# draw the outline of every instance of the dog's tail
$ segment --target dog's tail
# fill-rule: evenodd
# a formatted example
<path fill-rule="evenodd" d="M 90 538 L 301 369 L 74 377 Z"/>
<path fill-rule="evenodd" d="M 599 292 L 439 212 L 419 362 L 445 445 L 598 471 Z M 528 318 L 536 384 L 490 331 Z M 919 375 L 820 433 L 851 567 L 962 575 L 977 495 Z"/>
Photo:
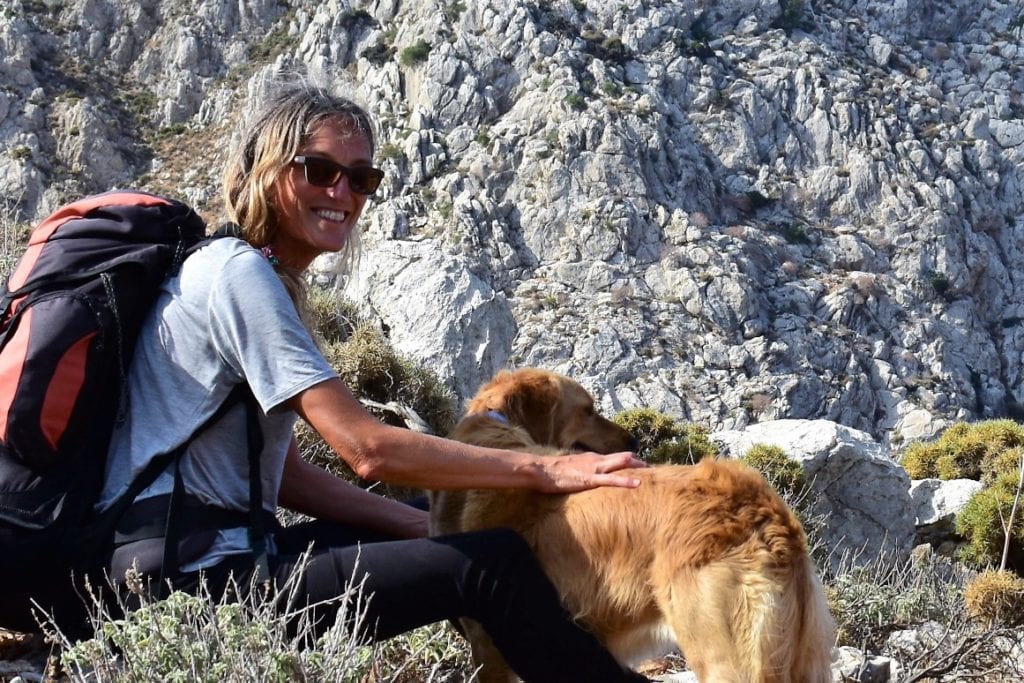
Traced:
<path fill-rule="evenodd" d="M 754 628 L 762 667 L 760 675 L 755 674 L 754 680 L 784 683 L 827 683 L 832 680 L 831 671 L 832 652 L 835 639 L 835 624 L 829 611 L 824 591 L 809 557 L 803 554 L 782 578 L 781 590 L 774 594 L 774 606 L 760 613 L 764 616 Z"/>

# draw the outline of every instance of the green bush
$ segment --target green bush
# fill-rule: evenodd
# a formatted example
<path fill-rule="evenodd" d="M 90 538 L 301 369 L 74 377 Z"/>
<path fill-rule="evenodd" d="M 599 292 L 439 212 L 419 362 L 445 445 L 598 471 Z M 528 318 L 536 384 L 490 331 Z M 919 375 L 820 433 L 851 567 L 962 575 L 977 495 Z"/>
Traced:
<path fill-rule="evenodd" d="M 404 152 L 401 146 L 392 142 L 386 142 L 379 148 L 379 154 L 383 159 L 396 160 L 404 157 Z"/>
<path fill-rule="evenodd" d="M 1012 420 L 1003 419 L 985 421 L 972 424 L 958 423 L 945 430 L 939 439 L 932 442 L 911 444 L 906 450 L 900 463 L 913 479 L 929 478 L 952 479 L 965 478 L 986 481 L 993 481 L 1002 469 L 995 464 L 1002 461 L 1001 454 L 1007 450 L 1024 446 L 1024 426 Z"/>
<path fill-rule="evenodd" d="M 741 459 L 762 474 L 776 490 L 791 506 L 799 508 L 806 507 L 810 496 L 810 488 L 802 465 L 788 457 L 783 449 L 777 446 L 764 444 L 755 444 Z"/>
<path fill-rule="evenodd" d="M 956 532 L 967 539 L 967 543 L 960 551 L 961 560 L 980 567 L 996 566 L 1001 562 L 1005 539 L 1002 521 L 1009 519 L 1019 480 L 1018 471 L 1002 474 L 990 485 L 974 494 L 954 521 Z M 1012 529 L 1007 567 L 1019 571 L 1024 570 L 1024 510 L 1019 510 Z"/>
<path fill-rule="evenodd" d="M 578 93 L 572 93 L 565 98 L 565 102 L 573 111 L 583 111 L 586 107 L 586 99 L 581 93 L 577 92 Z"/>
<path fill-rule="evenodd" d="M 958 515 L 955 523 L 956 531 L 968 541 L 960 551 L 961 560 L 980 567 L 995 565 L 1001 562 L 1005 539 L 1004 520 L 1008 520 L 1019 481 L 1021 456 L 1024 451 L 1024 426 L 1012 420 L 1000 419 L 969 424 L 960 422 L 950 427 L 934 442 L 912 444 L 907 448 L 900 462 L 911 478 L 972 479 L 981 481 L 986 487 L 976 493 Z M 1024 569 L 1024 509 L 1018 513 L 1012 530 L 1008 563 L 1011 568 Z"/>
<path fill-rule="evenodd" d="M 196 596 L 178 592 L 159 602 L 149 597 L 134 578 L 140 607 L 124 616 L 123 604 L 113 611 L 93 600 L 92 628 L 94 637 L 75 643 L 50 623 L 44 626 L 51 642 L 61 645 L 61 663 L 68 680 L 78 683 L 137 683 L 144 681 L 219 683 L 226 681 L 385 681 L 393 683 L 431 679 L 438 672 L 457 673 L 471 669 L 468 650 L 447 623 L 418 629 L 380 645 L 365 646 L 346 624 L 359 625 L 367 600 L 355 589 L 340 597 L 352 597 L 340 606 L 337 625 L 316 638 L 311 631 L 312 608 L 300 607 L 281 615 L 293 587 L 290 582 L 265 594 L 255 588 L 250 597 L 238 602 L 213 597 L 202 584 Z"/>
<path fill-rule="evenodd" d="M 705 457 L 718 455 L 718 447 L 709 439 L 707 430 L 699 425 L 680 423 L 671 417 L 652 409 L 640 408 L 621 412 L 612 418 L 614 422 L 631 433 L 640 442 L 637 451 L 640 457 L 652 463 L 686 464 L 698 462 Z"/>
<path fill-rule="evenodd" d="M 421 39 L 412 45 L 403 49 L 400 55 L 400 63 L 405 66 L 412 66 L 426 61 L 432 47 L 430 43 L 425 40 Z"/>

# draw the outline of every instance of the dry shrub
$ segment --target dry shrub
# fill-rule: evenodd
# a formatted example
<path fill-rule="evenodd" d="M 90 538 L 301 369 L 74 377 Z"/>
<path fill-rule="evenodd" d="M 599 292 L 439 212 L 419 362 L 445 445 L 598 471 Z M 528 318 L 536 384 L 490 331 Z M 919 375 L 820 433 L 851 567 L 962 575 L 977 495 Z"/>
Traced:
<path fill-rule="evenodd" d="M 365 324 L 353 303 L 339 296 L 336 291 L 320 287 L 310 287 L 308 301 L 315 333 L 318 337 L 321 343 L 327 345 L 342 342 L 349 337 L 357 326 Z"/>
<path fill-rule="evenodd" d="M 913 625 L 933 621 L 944 624 L 955 624 L 962 621 L 963 604 L 962 600 L 964 579 L 962 571 L 942 558 L 931 556 L 903 561 L 880 557 L 866 564 L 851 556 L 845 556 L 838 561 L 838 570 L 824 582 L 830 610 L 838 627 L 838 645 L 881 652 L 890 634 Z"/>
<path fill-rule="evenodd" d="M 1024 579 L 1013 572 L 1002 570 L 989 570 L 981 573 L 974 579 L 968 583 L 965 589 L 964 599 L 969 614 L 989 627 L 998 626 L 1016 626 L 1024 624 Z"/>
<path fill-rule="evenodd" d="M 411 411 L 426 424 L 427 430 L 437 434 L 446 434 L 452 429 L 455 419 L 455 400 L 451 392 L 432 372 L 399 355 L 379 331 L 362 321 L 343 304 L 333 315 L 330 301 L 313 302 L 314 317 L 320 319 L 325 328 L 317 330 L 323 340 L 325 356 L 354 395 L 361 400 L 372 402 L 367 408 L 385 422 L 398 426 L 406 426 L 405 411 Z M 306 459 L 365 488 L 375 487 L 376 492 L 406 500 L 419 494 L 419 490 L 363 480 L 304 422 L 295 428 L 300 450 Z M 396 410 L 382 408 L 390 403 Z"/>

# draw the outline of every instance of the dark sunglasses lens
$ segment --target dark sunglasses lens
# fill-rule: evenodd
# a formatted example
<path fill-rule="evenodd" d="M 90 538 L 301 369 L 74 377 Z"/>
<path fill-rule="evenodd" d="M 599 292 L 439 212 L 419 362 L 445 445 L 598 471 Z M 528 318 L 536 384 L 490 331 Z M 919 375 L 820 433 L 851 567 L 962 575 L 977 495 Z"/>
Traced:
<path fill-rule="evenodd" d="M 342 168 L 338 165 L 330 160 L 307 157 L 304 162 L 305 173 L 307 181 L 313 185 L 323 187 L 331 187 L 339 181 L 343 173 Z"/>
<path fill-rule="evenodd" d="M 323 187 L 331 187 L 338 183 L 343 175 L 347 177 L 352 190 L 361 194 L 371 194 L 375 192 L 383 179 L 384 173 L 379 169 L 367 166 L 360 166 L 351 168 L 342 166 L 330 160 L 313 157 L 306 157 L 303 162 L 307 181 L 313 185 Z"/>
<path fill-rule="evenodd" d="M 356 167 L 348 169 L 348 177 L 351 188 L 355 191 L 362 194 L 371 194 L 375 192 L 379 186 L 384 174 L 381 170 L 370 167 Z"/>

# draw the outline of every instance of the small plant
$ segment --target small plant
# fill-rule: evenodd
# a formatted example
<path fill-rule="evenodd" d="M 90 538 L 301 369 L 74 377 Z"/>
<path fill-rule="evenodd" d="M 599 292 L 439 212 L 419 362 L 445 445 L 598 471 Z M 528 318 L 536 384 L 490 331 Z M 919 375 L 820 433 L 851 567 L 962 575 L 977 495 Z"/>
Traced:
<path fill-rule="evenodd" d="M 400 63 L 407 67 L 422 63 L 426 61 L 432 47 L 430 43 L 425 40 L 421 39 L 412 45 L 403 49 L 400 55 Z"/>
<path fill-rule="evenodd" d="M 30 159 L 32 155 L 32 151 L 30 147 L 23 145 L 12 148 L 9 152 L 9 156 L 13 159 L 18 161 L 28 159 Z"/>
<path fill-rule="evenodd" d="M 838 633 L 838 644 L 878 651 L 891 633 L 912 624 L 934 621 L 944 624 L 955 624 L 963 621 L 963 573 L 944 561 L 930 556 L 906 561 L 897 561 L 881 558 L 867 564 L 860 564 L 847 557 L 841 559 L 835 576 L 826 583 L 826 594 L 831 612 L 836 621 Z"/>
<path fill-rule="evenodd" d="M 461 0 L 455 0 L 449 3 L 445 8 L 445 16 L 450 23 L 455 23 L 466 9 L 466 4 Z"/>
<path fill-rule="evenodd" d="M 614 422 L 631 433 L 638 441 L 639 445 L 637 450 L 640 457 L 652 463 L 688 464 L 695 463 L 706 457 L 718 456 L 718 447 L 710 440 L 707 429 L 694 424 L 681 423 L 669 416 L 649 408 L 640 408 L 621 412 L 613 418 Z"/>
<path fill-rule="evenodd" d="M 630 55 L 629 51 L 619 38 L 614 36 L 603 39 L 600 44 L 598 52 L 601 57 L 606 60 L 620 63 L 626 61 Z"/>
<path fill-rule="evenodd" d="M 966 585 L 964 596 L 965 604 L 969 615 L 990 627 L 999 625 L 1012 627 L 1024 624 L 1024 579 L 1013 572 L 1002 570 L 991 570 L 982 572 Z"/>
<path fill-rule="evenodd" d="M 583 111 L 586 107 L 586 100 L 582 93 L 576 92 L 577 93 L 572 93 L 565 98 L 565 102 L 573 111 Z"/>
<path fill-rule="evenodd" d="M 453 204 L 449 201 L 445 201 L 443 202 L 439 202 L 435 207 L 442 219 L 446 220 L 450 219 L 453 213 Z"/>
<path fill-rule="evenodd" d="M 801 223 L 792 222 L 780 225 L 780 230 L 786 241 L 792 244 L 810 244 L 811 241 L 805 227 Z"/>
<path fill-rule="evenodd" d="M 611 97 L 620 97 L 623 91 L 620 85 L 612 81 L 606 81 L 601 84 L 601 89 L 604 94 Z"/>
<path fill-rule="evenodd" d="M 773 24 L 773 28 L 779 28 L 788 31 L 797 28 L 803 28 L 805 24 L 803 0 L 780 0 L 780 4 L 782 11 L 780 15 Z"/>
<path fill-rule="evenodd" d="M 938 271 L 930 270 L 925 274 L 930 285 L 939 297 L 946 298 L 952 288 L 952 284 L 947 275 Z"/>
<path fill-rule="evenodd" d="M 749 415 L 754 416 L 760 415 L 771 406 L 772 401 L 771 395 L 763 392 L 755 392 L 748 395 L 744 396 L 741 402 L 741 406 Z M 741 238 L 742 234 L 736 236 Z"/>
<path fill-rule="evenodd" d="M 755 444 L 741 459 L 762 474 L 782 497 L 789 501 L 796 501 L 799 507 L 803 507 L 809 497 L 810 489 L 802 464 L 788 457 L 783 449 L 777 446 L 764 444 Z"/>
<path fill-rule="evenodd" d="M 481 126 L 477 133 L 475 137 L 475 141 L 482 146 L 486 147 L 490 144 L 491 140 L 489 128 L 486 126 Z"/>
<path fill-rule="evenodd" d="M 745 193 L 749 201 L 751 209 L 755 211 L 773 205 L 776 201 L 775 199 L 767 196 L 757 190 L 752 190 Z"/>
<path fill-rule="evenodd" d="M 382 66 L 391 60 L 396 51 L 394 47 L 386 42 L 382 41 L 373 44 L 362 51 L 359 55 L 377 66 Z"/>
<path fill-rule="evenodd" d="M 188 129 L 186 124 L 182 122 L 177 122 L 161 128 L 157 133 L 157 138 L 160 139 L 178 136 L 186 133 Z"/>
<path fill-rule="evenodd" d="M 259 42 L 251 43 L 247 49 L 249 60 L 253 62 L 269 62 L 285 51 L 295 39 L 289 35 L 288 22 L 282 22 L 273 29 Z"/>
<path fill-rule="evenodd" d="M 404 152 L 400 146 L 392 142 L 388 142 L 381 145 L 378 151 L 381 158 L 391 160 L 396 160 L 404 157 Z"/>
<path fill-rule="evenodd" d="M 125 91 L 121 96 L 122 100 L 128 109 L 136 116 L 142 118 L 146 117 L 157 106 L 157 98 L 155 94 L 147 90 L 139 88 Z"/>

